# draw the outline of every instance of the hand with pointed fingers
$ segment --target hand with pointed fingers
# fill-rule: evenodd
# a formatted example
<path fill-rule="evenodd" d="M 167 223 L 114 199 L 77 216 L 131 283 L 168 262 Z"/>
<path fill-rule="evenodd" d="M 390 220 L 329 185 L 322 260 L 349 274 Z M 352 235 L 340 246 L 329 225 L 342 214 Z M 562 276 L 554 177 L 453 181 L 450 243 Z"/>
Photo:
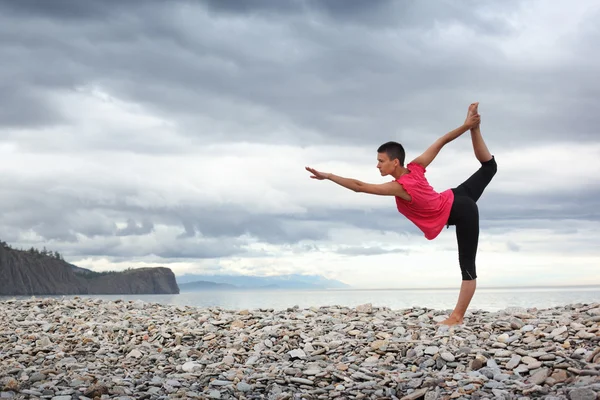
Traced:
<path fill-rule="evenodd" d="M 313 179 L 321 180 L 328 179 L 331 174 L 318 171 L 313 168 L 309 167 L 306 167 L 304 168 L 312 174 L 310 177 Z"/>

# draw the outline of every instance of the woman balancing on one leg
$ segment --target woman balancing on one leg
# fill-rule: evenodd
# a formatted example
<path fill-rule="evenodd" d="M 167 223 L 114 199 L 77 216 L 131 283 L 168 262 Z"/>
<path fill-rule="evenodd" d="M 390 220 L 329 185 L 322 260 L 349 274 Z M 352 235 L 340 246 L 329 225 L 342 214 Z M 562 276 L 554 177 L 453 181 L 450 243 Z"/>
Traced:
<path fill-rule="evenodd" d="M 428 240 L 436 238 L 445 226 L 456 225 L 459 260 L 462 276 L 462 283 L 457 304 L 449 318 L 440 323 L 448 325 L 461 324 L 476 288 L 476 256 L 479 234 L 479 218 L 477 201 L 497 171 L 495 159 L 488 150 L 480 131 L 480 117 L 477 110 L 478 103 L 474 103 L 469 106 L 466 120 L 460 127 L 449 132 L 434 142 L 425 152 L 405 166 L 405 152 L 403 146 L 396 142 L 387 142 L 378 148 L 378 168 L 382 176 L 392 175 L 394 181 L 382 184 L 371 184 L 318 171 L 306 166 L 313 179 L 323 180 L 327 179 L 353 191 L 395 197 L 397 209 L 420 229 Z M 444 146 L 458 137 L 470 129 L 475 156 L 482 165 L 475 173 L 459 186 L 437 193 L 430 185 L 425 176 L 426 169 Z"/>

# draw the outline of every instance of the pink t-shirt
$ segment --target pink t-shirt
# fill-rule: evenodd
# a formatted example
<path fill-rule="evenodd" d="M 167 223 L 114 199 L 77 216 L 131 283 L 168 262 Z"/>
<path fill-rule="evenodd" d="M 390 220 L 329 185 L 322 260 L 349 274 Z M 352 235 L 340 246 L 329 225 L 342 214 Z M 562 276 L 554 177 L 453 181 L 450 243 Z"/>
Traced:
<path fill-rule="evenodd" d="M 407 166 L 410 172 L 400 177 L 396 180 L 413 199 L 409 202 L 396 196 L 396 203 L 398 211 L 405 216 L 417 226 L 424 234 L 427 239 L 431 240 L 437 237 L 447 223 L 454 198 L 454 195 L 451 189 L 439 193 L 434 190 L 428 182 L 425 176 L 425 168 L 418 164 L 411 162 Z"/>

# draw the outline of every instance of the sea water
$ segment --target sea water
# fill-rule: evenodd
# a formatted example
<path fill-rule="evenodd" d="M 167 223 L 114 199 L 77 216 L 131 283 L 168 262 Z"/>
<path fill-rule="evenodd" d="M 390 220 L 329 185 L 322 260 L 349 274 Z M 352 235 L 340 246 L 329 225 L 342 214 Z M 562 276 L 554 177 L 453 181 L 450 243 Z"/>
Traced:
<path fill-rule="evenodd" d="M 394 310 L 416 307 L 425 307 L 438 310 L 453 310 L 460 290 L 456 289 L 340 289 L 318 290 L 211 290 L 195 292 L 184 292 L 173 295 L 82 295 L 78 297 L 95 298 L 106 300 L 140 300 L 146 302 L 197 307 L 218 307 L 225 310 L 262 309 L 284 310 L 290 307 L 308 308 L 334 305 L 352 307 L 362 304 L 370 303 L 374 306 L 388 307 Z M 469 309 L 474 310 L 496 311 L 508 308 L 547 308 L 579 303 L 587 304 L 600 302 L 600 285 L 594 286 L 506 288 L 478 288 L 471 302 Z M 32 296 L 3 296 L 0 300 L 12 298 L 27 298 Z M 35 296 L 39 297 L 72 298 L 76 296 Z"/>

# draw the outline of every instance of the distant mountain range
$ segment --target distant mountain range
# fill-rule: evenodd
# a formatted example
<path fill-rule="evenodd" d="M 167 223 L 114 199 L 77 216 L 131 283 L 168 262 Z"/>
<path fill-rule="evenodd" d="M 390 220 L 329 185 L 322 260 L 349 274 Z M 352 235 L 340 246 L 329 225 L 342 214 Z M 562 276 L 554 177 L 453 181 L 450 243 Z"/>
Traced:
<path fill-rule="evenodd" d="M 340 281 L 325 278 L 318 275 L 306 275 L 294 274 L 264 277 L 258 276 L 232 275 L 209 275 L 188 274 L 176 277 L 177 282 L 181 292 L 189 291 L 208 290 L 232 290 L 255 289 L 326 289 L 349 288 L 350 286 Z"/>

